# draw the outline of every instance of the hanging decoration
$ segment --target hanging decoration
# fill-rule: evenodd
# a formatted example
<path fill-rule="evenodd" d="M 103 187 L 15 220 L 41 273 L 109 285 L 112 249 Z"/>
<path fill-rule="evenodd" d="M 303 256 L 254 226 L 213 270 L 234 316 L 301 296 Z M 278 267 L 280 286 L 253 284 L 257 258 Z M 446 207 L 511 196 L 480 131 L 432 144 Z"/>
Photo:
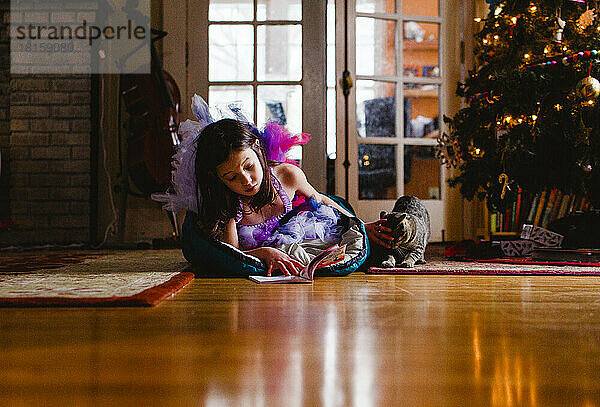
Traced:
<path fill-rule="evenodd" d="M 595 58 L 599 55 L 600 51 L 596 50 L 588 50 L 586 51 L 581 51 L 577 53 L 571 55 L 556 59 L 551 59 L 541 63 L 524 65 L 521 69 L 525 70 L 529 69 L 544 68 L 549 66 L 553 66 L 557 65 L 560 60 L 565 66 L 575 62 L 580 62 L 591 59 L 591 58 Z"/>
<path fill-rule="evenodd" d="M 493 181 L 489 184 L 488 207 L 493 209 L 502 211 L 512 207 L 513 202 L 516 200 L 517 194 L 519 187 L 515 181 L 510 179 L 508 175 L 504 171 L 498 175 L 497 182 Z"/>
<path fill-rule="evenodd" d="M 564 29 L 566 23 L 564 19 L 563 21 L 560 16 L 557 16 L 557 21 L 555 25 L 555 33 L 554 31 L 553 41 L 557 43 L 562 43 L 562 36 Z"/>
<path fill-rule="evenodd" d="M 589 76 L 580 80 L 577 84 L 575 90 L 576 95 L 585 102 L 595 101 L 600 94 L 600 82 L 595 77 Z"/>
<path fill-rule="evenodd" d="M 499 176 L 498 181 L 501 185 L 502 183 L 501 199 L 504 199 L 506 194 L 506 191 L 508 187 L 508 183 L 509 179 L 508 175 L 505 173 L 501 173 Z"/>
<path fill-rule="evenodd" d="M 577 21 L 577 26 L 582 30 L 584 30 L 590 26 L 593 25 L 595 18 L 596 18 L 595 9 L 588 9 L 581 15 Z"/>
<path fill-rule="evenodd" d="M 442 165 L 446 165 L 447 169 L 451 167 L 456 168 L 460 162 L 459 151 L 460 149 L 457 138 L 453 135 L 449 135 L 444 132 L 437 140 L 437 145 L 435 148 L 435 155 Z"/>

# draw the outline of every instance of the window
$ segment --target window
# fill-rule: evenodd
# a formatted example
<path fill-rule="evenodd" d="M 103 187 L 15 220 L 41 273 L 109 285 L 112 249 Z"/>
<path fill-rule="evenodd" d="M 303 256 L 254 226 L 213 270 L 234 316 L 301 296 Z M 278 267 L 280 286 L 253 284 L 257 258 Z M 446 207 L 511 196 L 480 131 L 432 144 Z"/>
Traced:
<path fill-rule="evenodd" d="M 300 133 L 302 129 L 302 0 L 211 0 L 209 4 L 208 51 L 208 103 L 212 105 L 240 101 L 249 115 L 260 129 L 270 119 L 285 125 L 292 133 Z M 293 158 L 300 159 L 301 153 L 299 149 L 291 153 Z"/>

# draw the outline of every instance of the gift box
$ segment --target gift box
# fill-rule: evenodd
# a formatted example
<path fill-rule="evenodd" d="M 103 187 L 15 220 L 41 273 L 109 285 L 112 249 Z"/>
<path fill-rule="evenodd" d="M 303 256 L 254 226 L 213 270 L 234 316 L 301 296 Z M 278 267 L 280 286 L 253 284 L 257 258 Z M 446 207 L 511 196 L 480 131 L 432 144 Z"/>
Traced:
<path fill-rule="evenodd" d="M 507 240 L 498 242 L 502 251 L 505 256 L 512 257 L 525 257 L 531 254 L 535 248 L 540 245 L 534 241 L 530 240 Z"/>
<path fill-rule="evenodd" d="M 535 242 L 542 246 L 551 247 L 560 247 L 564 238 L 564 236 L 541 227 L 528 224 L 524 224 L 521 235 L 521 239 L 530 240 Z"/>

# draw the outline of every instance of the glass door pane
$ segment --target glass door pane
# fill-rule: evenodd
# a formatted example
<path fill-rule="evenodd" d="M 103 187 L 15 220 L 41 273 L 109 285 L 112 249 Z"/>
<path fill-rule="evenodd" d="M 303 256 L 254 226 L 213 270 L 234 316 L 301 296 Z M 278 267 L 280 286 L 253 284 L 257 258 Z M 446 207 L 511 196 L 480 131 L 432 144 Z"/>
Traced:
<path fill-rule="evenodd" d="M 253 69 L 254 53 L 254 27 L 251 25 L 209 25 L 209 81 L 252 81 L 254 77 Z"/>
<path fill-rule="evenodd" d="M 428 139 L 434 144 L 439 134 L 439 85 L 431 84 L 421 84 L 405 83 L 404 88 L 405 138 L 421 138 Z M 410 144 L 410 139 L 404 141 Z"/>
<path fill-rule="evenodd" d="M 398 147 L 394 145 L 370 144 L 364 144 L 360 143 L 358 146 L 358 185 L 359 199 L 364 200 L 395 200 L 397 197 L 397 167 L 396 152 Z"/>
<path fill-rule="evenodd" d="M 293 21 L 300 21 L 302 18 L 302 0 L 257 0 L 257 20 L 260 21 L 274 20 Z"/>
<path fill-rule="evenodd" d="M 257 113 L 257 125 L 260 127 L 264 126 L 268 120 L 273 120 L 285 126 L 293 133 L 300 133 L 302 130 L 302 87 L 299 85 L 259 85 L 257 92 L 258 96 Z"/>
<path fill-rule="evenodd" d="M 252 21 L 253 17 L 253 0 L 210 0 L 209 7 L 209 21 Z"/>
<path fill-rule="evenodd" d="M 410 21 L 405 21 L 403 27 L 403 73 L 405 77 L 423 77 L 436 78 L 440 76 L 439 61 L 439 24 Z"/>
<path fill-rule="evenodd" d="M 299 81 L 302 77 L 302 25 L 259 25 L 257 28 L 257 81 L 273 81 L 277 80 L 292 81 Z"/>
<path fill-rule="evenodd" d="M 395 13 L 395 0 L 356 0 L 356 12 L 373 13 Z"/>
<path fill-rule="evenodd" d="M 417 1 L 403 0 L 402 3 L 402 11 L 401 11 L 403 15 L 411 15 L 426 16 L 437 17 L 439 14 L 439 0 L 421 0 Z"/>
<path fill-rule="evenodd" d="M 252 86 L 240 85 L 229 85 L 225 86 L 209 86 L 209 103 L 211 106 L 218 105 L 226 105 L 233 102 L 239 102 L 243 107 L 244 111 L 248 114 L 248 118 L 251 119 L 254 117 L 254 94 Z"/>
<path fill-rule="evenodd" d="M 360 138 L 371 137 L 395 137 L 396 133 L 395 129 L 396 125 L 396 86 L 395 82 L 387 82 L 368 80 L 357 80 L 356 87 L 356 105 L 358 134 Z"/>
<path fill-rule="evenodd" d="M 363 17 L 358 17 L 356 21 L 356 75 L 365 75 L 390 76 L 395 75 L 396 69 L 395 36 L 396 22 L 392 20 L 387 20 Z"/>

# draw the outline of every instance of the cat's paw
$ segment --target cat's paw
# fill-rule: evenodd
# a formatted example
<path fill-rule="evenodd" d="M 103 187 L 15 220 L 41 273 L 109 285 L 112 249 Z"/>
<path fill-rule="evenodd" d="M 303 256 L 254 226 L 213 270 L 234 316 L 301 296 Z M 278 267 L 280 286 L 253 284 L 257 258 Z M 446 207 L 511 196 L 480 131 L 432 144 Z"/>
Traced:
<path fill-rule="evenodd" d="M 415 263 L 412 261 L 404 261 L 397 267 L 404 268 L 413 268 Z"/>
<path fill-rule="evenodd" d="M 421 264 L 425 264 L 428 262 L 424 259 L 420 259 L 415 262 L 416 265 Z"/>
<path fill-rule="evenodd" d="M 381 267 L 384 268 L 394 268 L 395 266 L 395 262 L 392 262 L 388 260 L 381 262 Z"/>

